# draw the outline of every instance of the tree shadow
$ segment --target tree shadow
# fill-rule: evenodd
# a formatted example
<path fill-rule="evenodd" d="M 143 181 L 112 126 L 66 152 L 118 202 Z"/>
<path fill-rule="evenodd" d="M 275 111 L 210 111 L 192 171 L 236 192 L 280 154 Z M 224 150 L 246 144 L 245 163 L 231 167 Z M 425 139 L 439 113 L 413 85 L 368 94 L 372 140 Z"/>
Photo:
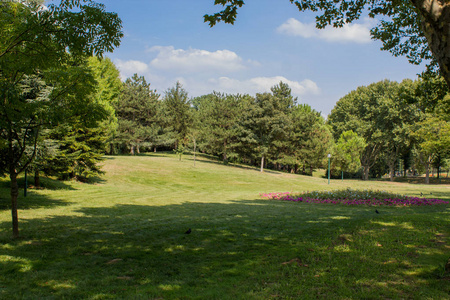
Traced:
<path fill-rule="evenodd" d="M 24 185 L 25 187 L 25 178 L 21 176 L 18 180 L 19 192 L 18 205 L 18 209 L 25 209 L 48 208 L 58 206 L 66 206 L 72 203 L 62 200 L 49 198 L 41 193 L 37 193 L 34 191 L 43 189 L 54 190 L 76 190 L 73 186 L 66 183 L 66 182 L 46 177 L 41 177 L 41 187 L 37 188 L 32 185 L 33 182 L 28 181 L 27 190 L 27 194 L 25 197 Z M 9 179 L 0 180 L 0 210 L 11 210 L 10 183 Z"/>
<path fill-rule="evenodd" d="M 388 178 L 384 178 L 378 179 L 378 181 L 395 182 L 407 183 L 411 184 L 420 185 L 424 185 L 425 183 L 425 177 L 420 177 L 414 176 L 416 177 L 394 177 L 394 181 L 390 181 L 390 179 Z M 450 183 L 450 178 L 445 176 L 446 175 L 442 176 L 441 174 L 441 178 L 431 177 L 429 178 L 430 182 L 430 185 L 449 185 Z"/>
<path fill-rule="evenodd" d="M 18 202 L 18 209 L 23 210 L 43 208 L 50 208 L 58 206 L 67 206 L 73 204 L 67 201 L 54 199 L 49 198 L 39 193 L 35 193 L 33 190 L 28 190 L 26 198 L 23 193 L 23 191 L 20 191 Z M 2 196 L 0 199 L 0 210 L 11 210 L 11 198 Z"/>
<path fill-rule="evenodd" d="M 238 164 L 230 163 L 225 164 L 223 161 L 219 160 L 212 160 L 208 158 L 204 159 L 196 157 L 196 161 L 204 163 L 217 165 L 231 167 L 240 169 L 260 172 L 260 168 L 256 167 Z M 289 173 L 284 173 L 268 169 L 264 169 L 264 173 L 275 174 L 287 174 Z M 190 158 L 184 158 L 187 160 L 194 161 L 193 157 L 188 157 Z"/>
<path fill-rule="evenodd" d="M 350 297 L 338 285 L 340 279 L 347 286 L 355 285 L 368 292 L 375 291 L 388 299 L 403 291 L 392 284 L 365 286 L 360 283 L 377 281 L 382 274 L 388 283 L 392 276 L 401 277 L 406 268 L 387 266 L 384 256 L 376 254 L 386 250 L 370 240 L 356 240 L 368 233 L 381 241 L 386 228 L 380 225 L 379 229 L 369 233 L 362 229 L 372 223 L 386 221 L 371 208 L 317 205 L 260 200 L 248 201 L 235 200 L 228 203 L 204 203 L 188 202 L 176 205 L 152 206 L 122 204 L 109 207 L 84 207 L 77 210 L 77 215 L 29 219 L 21 221 L 22 240 L 10 241 L 0 232 L 0 240 L 9 246 L 0 248 L 0 256 L 10 258 L 0 261 L 0 296 L 7 298 L 53 297 L 80 298 L 131 298 L 135 297 L 158 298 L 218 298 L 222 295 L 239 298 L 264 298 L 273 293 L 282 298 L 292 298 L 301 291 L 306 295 L 318 297 L 320 293 L 332 298 Z M 397 261 L 402 259 L 402 253 L 408 253 L 407 245 L 397 244 Z M 411 290 L 427 286 L 428 281 L 411 282 Z M 398 239 L 406 238 L 419 230 L 414 227 L 406 230 Z M 431 251 L 429 256 L 436 260 L 441 254 Z M 355 289 L 354 298 L 364 298 L 362 294 Z M 386 208 L 391 215 L 396 215 L 396 209 Z M 369 257 L 361 256 L 365 246 Z M 357 262 L 358 268 L 347 268 Z M 9 224 L 1 223 L 0 228 L 6 228 Z M 184 234 L 189 227 L 192 233 Z M 366 268 L 374 268 L 368 273 Z"/>

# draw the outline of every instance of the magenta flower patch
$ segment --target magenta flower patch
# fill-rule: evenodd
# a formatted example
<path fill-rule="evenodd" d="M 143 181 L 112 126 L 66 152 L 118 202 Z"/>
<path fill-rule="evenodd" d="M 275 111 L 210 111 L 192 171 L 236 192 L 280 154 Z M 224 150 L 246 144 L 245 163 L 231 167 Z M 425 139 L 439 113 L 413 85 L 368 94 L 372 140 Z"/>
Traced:
<path fill-rule="evenodd" d="M 450 202 L 441 199 L 412 197 L 408 196 L 389 193 L 384 191 L 356 190 L 346 189 L 348 190 L 320 191 L 307 192 L 300 194 L 293 194 L 288 192 L 280 193 L 261 193 L 260 196 L 267 199 L 298 202 L 313 203 L 324 203 L 331 204 L 354 205 L 383 206 L 421 206 L 436 205 L 449 204 Z"/>

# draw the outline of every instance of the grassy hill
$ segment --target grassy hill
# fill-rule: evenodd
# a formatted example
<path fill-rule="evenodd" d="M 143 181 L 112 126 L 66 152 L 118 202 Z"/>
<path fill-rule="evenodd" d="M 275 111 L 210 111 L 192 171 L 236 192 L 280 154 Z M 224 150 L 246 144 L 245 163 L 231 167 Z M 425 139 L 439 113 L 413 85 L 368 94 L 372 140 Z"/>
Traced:
<path fill-rule="evenodd" d="M 134 157 L 107 157 L 103 170 L 107 173 L 93 184 L 43 179 L 44 190 L 29 190 L 28 197 L 19 199 L 21 239 L 12 241 L 7 178 L 0 179 L 0 299 L 40 298 L 57 299 L 65 298 L 110 299 L 118 298 L 149 299 L 237 299 L 379 298 L 447 299 L 450 292 L 449 274 L 443 269 L 450 252 L 450 205 L 423 207 L 378 207 L 380 214 L 375 214 L 375 208 L 273 201 L 259 198 L 259 192 L 293 192 L 350 188 L 357 189 L 375 189 L 416 196 L 422 194 L 450 200 L 450 185 L 430 186 L 404 183 L 349 181 L 332 180 L 329 186 L 326 179 L 271 172 L 261 173 L 255 169 L 239 166 L 226 166 L 204 158 L 194 164 L 191 156 L 185 156 L 181 162 L 174 155 L 150 154 Z M 184 234 L 189 227 L 192 233 Z"/>

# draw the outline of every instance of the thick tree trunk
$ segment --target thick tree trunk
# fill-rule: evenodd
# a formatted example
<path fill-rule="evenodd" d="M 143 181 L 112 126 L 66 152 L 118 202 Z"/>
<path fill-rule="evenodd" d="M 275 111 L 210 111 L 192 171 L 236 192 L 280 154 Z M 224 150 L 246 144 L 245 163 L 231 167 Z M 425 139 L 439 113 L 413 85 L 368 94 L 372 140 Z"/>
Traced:
<path fill-rule="evenodd" d="M 35 170 L 34 177 L 34 186 L 37 188 L 41 187 L 40 186 L 40 177 L 39 170 Z"/>
<path fill-rule="evenodd" d="M 428 42 L 428 45 L 434 57 L 438 63 L 440 68 L 441 74 L 446 81 L 448 86 L 450 87 L 450 2 L 447 0 L 410 0 L 414 6 L 418 9 L 422 19 L 422 29 Z"/>
<path fill-rule="evenodd" d="M 261 160 L 261 167 L 260 171 L 263 172 L 264 166 L 264 155 L 262 155 Z"/>
<path fill-rule="evenodd" d="M 369 180 L 369 175 L 370 167 L 366 165 L 364 166 L 363 167 L 363 180 Z"/>
<path fill-rule="evenodd" d="M 132 144 L 130 151 L 130 154 L 133 155 L 135 155 L 135 148 Z"/>
<path fill-rule="evenodd" d="M 13 235 L 14 239 L 19 237 L 18 215 L 18 196 L 19 192 L 17 180 L 17 175 L 15 171 L 10 172 L 11 188 L 11 207 L 12 221 Z"/>

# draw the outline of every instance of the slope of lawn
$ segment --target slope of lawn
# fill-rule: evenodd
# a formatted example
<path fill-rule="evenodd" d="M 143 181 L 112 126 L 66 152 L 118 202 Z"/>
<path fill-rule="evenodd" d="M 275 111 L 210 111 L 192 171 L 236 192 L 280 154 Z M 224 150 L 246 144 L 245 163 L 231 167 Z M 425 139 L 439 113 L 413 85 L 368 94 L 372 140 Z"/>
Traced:
<path fill-rule="evenodd" d="M 0 180 L 0 299 L 109 299 L 120 298 L 145 299 L 447 299 L 450 292 L 450 273 L 445 271 L 445 265 L 450 256 L 450 205 L 415 207 L 387 207 L 351 206 L 281 201 L 260 198 L 259 193 L 280 192 L 294 192 L 351 188 L 381 190 L 414 196 L 425 195 L 450 201 L 450 186 L 381 182 L 346 181 L 332 180 L 329 186 L 326 179 L 271 172 L 261 173 L 251 168 L 224 165 L 202 158 L 194 167 L 192 157 L 184 156 L 181 162 L 174 155 L 151 154 L 134 157 L 108 157 L 104 164 L 105 175 L 93 184 L 42 179 L 45 189 L 30 189 L 26 198 L 21 194 L 19 201 L 20 239 L 12 240 L 7 177 Z M 192 230 L 190 234 L 184 234 L 188 227 Z"/>

